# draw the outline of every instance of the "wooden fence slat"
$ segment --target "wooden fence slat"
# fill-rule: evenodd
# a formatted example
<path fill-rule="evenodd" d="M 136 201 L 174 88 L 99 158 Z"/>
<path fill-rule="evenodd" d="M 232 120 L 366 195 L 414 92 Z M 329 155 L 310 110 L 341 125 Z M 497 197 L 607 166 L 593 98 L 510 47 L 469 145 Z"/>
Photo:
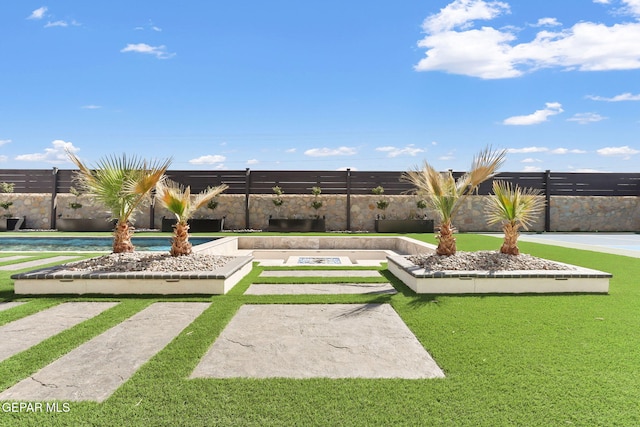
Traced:
<path fill-rule="evenodd" d="M 308 171 L 240 170 L 207 171 L 203 170 L 170 170 L 166 173 L 170 178 L 182 184 L 191 186 L 192 193 L 200 192 L 209 186 L 215 186 L 223 183 L 229 185 L 228 194 L 244 194 L 248 191 L 252 194 L 271 194 L 275 185 L 281 186 L 286 194 L 310 194 L 312 187 L 319 186 L 324 194 L 339 194 L 370 195 L 374 187 L 383 186 L 387 195 L 405 194 L 413 190 L 412 186 L 401 178 L 404 172 L 394 171 L 349 171 L 347 176 L 347 171 L 330 171 L 312 170 Z M 497 175 L 495 179 L 503 179 L 520 186 L 538 189 L 550 195 L 588 196 L 640 196 L 640 173 L 581 173 L 551 172 L 547 181 L 546 172 L 504 172 Z M 6 169 L 0 171 L 0 182 L 15 183 L 14 193 L 51 193 L 55 178 L 57 178 L 57 193 L 68 193 L 70 187 L 74 186 L 75 170 L 58 170 L 54 176 L 55 169 Z M 490 181 L 482 184 L 479 189 L 479 194 L 490 194 L 492 185 Z M 464 172 L 453 172 L 455 178 L 461 176 Z"/>

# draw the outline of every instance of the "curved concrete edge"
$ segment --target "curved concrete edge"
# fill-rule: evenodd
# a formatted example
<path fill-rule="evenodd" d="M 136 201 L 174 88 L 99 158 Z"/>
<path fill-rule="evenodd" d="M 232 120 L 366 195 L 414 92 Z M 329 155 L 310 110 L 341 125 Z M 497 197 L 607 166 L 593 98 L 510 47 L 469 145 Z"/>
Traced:
<path fill-rule="evenodd" d="M 508 294 L 531 293 L 608 293 L 611 274 L 595 270 L 574 266 L 575 270 L 534 270 L 500 271 L 428 271 L 412 263 L 405 256 L 391 256 L 387 258 L 389 271 L 415 292 L 419 294 L 487 294 L 504 293 Z"/>
<path fill-rule="evenodd" d="M 37 270 L 30 272 L 13 275 L 15 291 L 16 295 L 77 294 L 104 294 L 111 295 L 144 294 L 176 295 L 181 294 L 225 294 L 252 270 L 253 256 L 238 256 L 216 271 L 161 273 L 157 272 L 101 273 L 90 273 L 62 271 L 60 266 Z"/>

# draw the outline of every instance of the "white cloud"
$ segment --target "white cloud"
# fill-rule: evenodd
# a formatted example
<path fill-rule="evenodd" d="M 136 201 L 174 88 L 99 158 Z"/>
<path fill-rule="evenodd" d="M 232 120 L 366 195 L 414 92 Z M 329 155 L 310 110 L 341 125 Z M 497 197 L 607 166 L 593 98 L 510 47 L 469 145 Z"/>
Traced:
<path fill-rule="evenodd" d="M 294 153 L 298 150 L 295 148 L 290 148 L 284 151 L 287 153 Z"/>
<path fill-rule="evenodd" d="M 624 12 L 628 13 L 637 17 L 640 16 L 640 1 L 638 0 L 623 0 L 621 1 L 625 4 L 624 11 Z"/>
<path fill-rule="evenodd" d="M 46 11 L 47 13 L 48 8 L 44 6 L 41 7 L 36 9 L 35 9 L 27 19 L 38 20 L 42 19 L 45 15 Z"/>
<path fill-rule="evenodd" d="M 550 151 L 551 154 L 583 154 L 587 153 L 587 151 L 578 149 L 557 148 Z"/>
<path fill-rule="evenodd" d="M 3 163 L 8 161 L 8 156 L 4 155 L 0 155 L 0 162 L 2 162 Z"/>
<path fill-rule="evenodd" d="M 507 149 L 508 154 L 509 153 L 516 154 L 528 153 L 547 152 L 548 148 L 544 147 L 530 146 L 532 147 L 516 148 L 511 148 Z"/>
<path fill-rule="evenodd" d="M 594 3 L 599 4 L 603 4 L 605 5 L 610 4 L 610 0 L 593 0 Z"/>
<path fill-rule="evenodd" d="M 313 157 L 339 156 L 346 155 L 355 155 L 357 152 L 355 148 L 342 146 L 334 149 L 328 148 L 315 148 L 307 150 L 304 153 L 305 155 Z"/>
<path fill-rule="evenodd" d="M 640 151 L 632 148 L 628 146 L 622 146 L 620 147 L 606 147 L 597 150 L 597 153 L 602 156 L 619 156 L 626 160 L 630 159 L 632 155 L 640 153 Z"/>
<path fill-rule="evenodd" d="M 503 121 L 503 124 L 508 125 L 532 125 L 542 123 L 547 121 L 550 116 L 556 115 L 562 113 L 563 111 L 561 104 L 556 102 L 546 103 L 545 109 L 535 111 L 535 112 L 529 115 L 515 116 L 508 118 Z"/>
<path fill-rule="evenodd" d="M 51 148 L 47 148 L 41 153 L 36 153 L 19 155 L 15 157 L 15 160 L 22 161 L 35 161 L 52 163 L 65 162 L 69 161 L 68 159 L 67 152 L 75 153 L 79 151 L 78 147 L 74 147 L 72 143 L 61 140 L 53 140 Z"/>
<path fill-rule="evenodd" d="M 577 168 L 572 172 L 585 173 L 605 173 L 608 172 L 603 170 L 599 170 L 588 168 Z"/>
<path fill-rule="evenodd" d="M 433 33 L 447 31 L 451 30 L 457 27 L 462 28 L 467 28 L 473 20 L 490 20 L 504 13 L 509 13 L 509 4 L 496 1 L 488 2 L 481 0 L 455 0 L 444 8 L 441 9 L 439 13 L 431 16 L 425 19 L 422 26 L 426 33 Z"/>
<path fill-rule="evenodd" d="M 137 44 L 129 44 L 124 48 L 119 51 L 124 53 L 128 52 L 132 52 L 146 54 L 154 55 L 159 59 L 168 59 L 173 57 L 176 53 L 170 53 L 166 51 L 166 46 L 162 45 L 158 46 L 151 46 L 142 42 Z"/>
<path fill-rule="evenodd" d="M 542 168 L 535 166 L 525 166 L 522 170 L 522 172 L 541 172 L 542 170 Z"/>
<path fill-rule="evenodd" d="M 255 159 L 250 159 L 247 161 L 247 165 L 254 165 L 259 163 L 259 160 Z"/>
<path fill-rule="evenodd" d="M 95 105 L 86 105 L 81 107 L 83 109 L 87 109 L 91 110 L 96 109 L 101 109 L 102 107 L 103 106 Z"/>
<path fill-rule="evenodd" d="M 2 139 L 4 140 L 0 140 L 0 146 L 13 142 L 12 141 L 11 139 Z"/>
<path fill-rule="evenodd" d="M 403 148 L 400 148 L 392 146 L 379 147 L 375 149 L 376 151 L 387 152 L 387 156 L 391 158 L 397 157 L 402 155 L 406 155 L 415 156 L 419 153 L 425 152 L 425 150 L 420 148 L 415 147 L 414 144 L 410 144 Z"/>
<path fill-rule="evenodd" d="M 628 92 L 626 93 L 620 94 L 610 98 L 590 95 L 586 98 L 596 101 L 616 102 L 629 101 L 640 101 L 640 94 L 633 94 Z"/>
<path fill-rule="evenodd" d="M 200 157 L 189 160 L 189 163 L 194 164 L 212 164 L 221 163 L 225 161 L 227 157 L 220 155 L 203 155 L 205 156 L 200 156 Z"/>
<path fill-rule="evenodd" d="M 55 27 L 67 27 L 68 25 L 69 24 L 65 21 L 63 20 L 59 20 L 57 21 L 51 22 L 47 22 L 44 27 L 46 28 Z"/>
<path fill-rule="evenodd" d="M 555 18 L 542 18 L 537 21 L 538 22 L 532 26 L 536 27 L 540 27 L 561 26 L 562 24 Z"/>
<path fill-rule="evenodd" d="M 418 71 L 441 71 L 489 79 L 512 78 L 543 68 L 561 68 L 567 70 L 592 71 L 640 69 L 640 63 L 640 23 L 625 21 L 609 26 L 599 23 L 581 21 L 569 28 L 559 27 L 557 31 L 542 30 L 530 41 L 519 42 L 513 27 L 494 28 L 488 25 L 473 29 L 473 21 L 481 19 L 488 20 L 493 19 L 509 11 L 509 5 L 501 2 L 489 2 L 481 0 L 456 0 L 425 20 L 423 26 L 426 36 L 417 43 L 419 47 L 426 49 L 426 56 L 414 67 Z M 640 0 L 624 0 L 626 13 L 640 17 Z M 552 18 L 543 18 L 539 22 L 550 24 L 558 23 Z"/>
<path fill-rule="evenodd" d="M 573 121 L 583 125 L 586 124 L 597 122 L 607 119 L 607 118 L 596 113 L 577 113 L 572 117 L 566 120 L 569 121 Z"/>
<path fill-rule="evenodd" d="M 521 161 L 521 163 L 538 163 L 542 162 L 542 160 L 533 158 L 526 158 Z"/>

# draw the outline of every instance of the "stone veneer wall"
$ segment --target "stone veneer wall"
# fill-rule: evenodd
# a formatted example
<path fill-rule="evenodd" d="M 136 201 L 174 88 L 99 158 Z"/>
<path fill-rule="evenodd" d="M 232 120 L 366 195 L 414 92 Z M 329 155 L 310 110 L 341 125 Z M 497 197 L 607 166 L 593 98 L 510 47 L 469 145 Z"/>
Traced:
<path fill-rule="evenodd" d="M 555 196 L 551 198 L 550 211 L 551 231 L 640 231 L 640 197 L 592 196 Z M 373 195 L 351 195 L 350 219 L 352 231 L 373 231 L 376 216 L 384 214 L 387 219 L 425 218 L 438 220 L 433 211 L 417 209 L 415 195 L 381 196 L 389 202 L 389 207 L 383 212 L 377 208 L 376 203 L 381 197 Z M 278 208 L 273 205 L 273 195 L 251 195 L 249 201 L 250 229 L 267 229 L 269 217 L 311 218 L 317 213 L 311 207 L 312 195 L 283 195 L 284 204 Z M 34 229 L 50 229 L 51 199 L 49 194 L 14 194 L 3 194 L 2 200 L 10 200 L 14 202 L 9 211 L 14 216 L 25 216 L 27 227 Z M 217 197 L 219 204 L 214 212 L 204 207 L 195 213 L 194 218 L 225 218 L 225 230 L 245 230 L 245 195 L 231 195 L 223 194 Z M 486 196 L 470 196 L 464 202 L 454 220 L 454 225 L 462 232 L 500 231 L 500 225 L 486 226 L 483 201 Z M 109 212 L 87 195 L 80 196 L 77 201 L 84 206 L 76 210 L 70 208 L 69 203 L 76 200 L 75 195 L 59 194 L 57 200 L 57 213 L 59 217 L 108 218 Z M 347 223 L 347 200 L 345 195 L 321 195 L 320 199 L 323 203 L 317 214 L 326 218 L 327 230 L 345 230 Z M 136 217 L 136 228 L 149 228 L 149 207 L 143 207 Z M 154 210 L 154 227 L 160 229 L 162 216 L 173 216 L 158 204 Z M 544 216 L 542 216 L 530 227 L 531 231 L 544 231 Z"/>

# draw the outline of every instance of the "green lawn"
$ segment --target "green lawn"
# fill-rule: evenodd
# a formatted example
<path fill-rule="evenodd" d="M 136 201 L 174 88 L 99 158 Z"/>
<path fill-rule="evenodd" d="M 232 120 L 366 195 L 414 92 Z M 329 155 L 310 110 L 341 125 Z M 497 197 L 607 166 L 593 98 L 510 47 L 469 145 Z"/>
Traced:
<path fill-rule="evenodd" d="M 0 413 L 0 425 L 99 425 L 112 426 L 133 425 L 200 426 L 223 425 L 301 425 L 345 425 L 560 426 L 640 426 L 640 259 L 523 242 L 519 246 L 525 253 L 613 273 L 609 295 L 483 296 L 416 296 L 382 268 L 382 273 L 401 291 L 395 295 L 350 295 L 242 296 L 243 291 L 258 277 L 258 267 L 227 295 L 204 298 L 165 298 L 161 300 L 211 301 L 213 305 L 102 404 L 70 402 L 68 413 Z M 414 380 L 313 379 L 309 380 L 271 379 L 187 379 L 199 360 L 243 303 L 360 303 L 389 301 L 444 371 L 446 379 Z M 160 299 L 152 298 L 117 298 L 119 305 L 24 352 L 0 363 L 0 389 L 5 389 L 72 349 Z M 0 313 L 0 325 L 70 299 L 66 298 L 33 298 L 28 304 Z M 501 240 L 492 237 L 464 234 L 458 236 L 458 250 L 498 249 Z M 10 273 L 0 271 L 0 301 L 13 299 Z M 433 235 L 412 235 L 434 244 Z"/>

